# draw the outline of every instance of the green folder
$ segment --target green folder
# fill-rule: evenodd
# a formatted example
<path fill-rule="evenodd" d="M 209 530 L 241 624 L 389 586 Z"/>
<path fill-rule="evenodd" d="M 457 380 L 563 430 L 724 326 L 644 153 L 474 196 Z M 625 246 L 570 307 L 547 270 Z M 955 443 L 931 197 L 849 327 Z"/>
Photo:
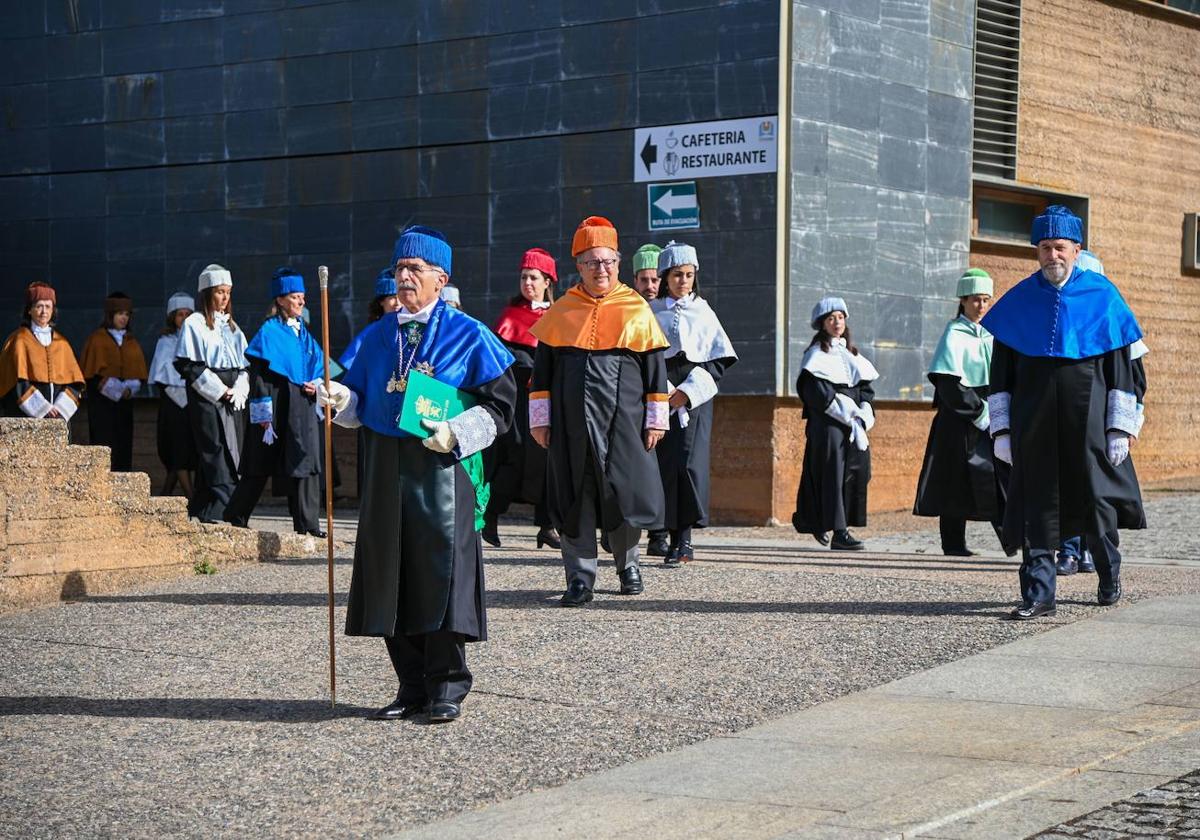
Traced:
<path fill-rule="evenodd" d="M 421 438 L 429 437 L 430 432 L 420 424 L 424 420 L 440 422 L 452 419 L 476 404 L 475 399 L 468 394 L 416 370 L 411 370 L 408 376 L 399 424 L 401 430 Z"/>
<path fill-rule="evenodd" d="M 431 433 L 421 425 L 421 420 L 442 421 L 452 419 L 476 404 L 475 398 L 468 394 L 418 371 L 409 372 L 398 428 L 420 438 L 427 438 Z M 485 480 L 482 453 L 477 452 L 459 461 L 475 489 L 474 528 L 478 531 L 483 527 L 486 509 L 490 498 L 490 487 Z"/>

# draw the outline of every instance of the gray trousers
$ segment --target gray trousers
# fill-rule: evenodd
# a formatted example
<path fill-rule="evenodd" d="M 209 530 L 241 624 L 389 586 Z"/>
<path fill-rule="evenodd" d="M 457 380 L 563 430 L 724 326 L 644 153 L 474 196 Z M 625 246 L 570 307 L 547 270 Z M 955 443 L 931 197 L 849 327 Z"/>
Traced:
<path fill-rule="evenodd" d="M 598 566 L 597 519 L 598 490 L 594 476 L 589 469 L 583 484 L 579 520 L 579 536 L 573 538 L 562 533 L 562 552 L 567 586 L 579 579 L 590 589 L 594 589 Z M 639 566 L 639 546 L 641 530 L 623 522 L 619 527 L 607 534 L 618 574 L 627 568 Z"/>

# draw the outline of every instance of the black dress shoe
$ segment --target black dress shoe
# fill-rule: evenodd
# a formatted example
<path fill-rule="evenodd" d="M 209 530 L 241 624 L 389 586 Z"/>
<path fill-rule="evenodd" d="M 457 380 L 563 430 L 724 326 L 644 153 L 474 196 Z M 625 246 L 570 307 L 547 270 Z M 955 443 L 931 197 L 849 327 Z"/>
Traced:
<path fill-rule="evenodd" d="M 829 545 L 830 539 L 827 532 L 813 532 L 812 535 L 817 542 L 823 546 Z"/>
<path fill-rule="evenodd" d="M 693 561 L 695 553 L 692 544 L 686 541 L 680 543 L 675 550 L 675 556 L 678 563 L 689 563 Z"/>
<path fill-rule="evenodd" d="M 556 529 L 549 527 L 539 529 L 536 539 L 537 547 L 541 548 L 545 545 L 556 550 L 561 549 L 561 539 Z"/>
<path fill-rule="evenodd" d="M 949 549 L 943 548 L 943 555 L 945 556 L 968 557 L 975 556 L 975 553 L 964 547 L 960 548 L 955 548 Z"/>
<path fill-rule="evenodd" d="M 1095 573 L 1096 569 L 1094 559 L 1090 551 L 1085 549 L 1078 561 L 1078 571 L 1081 573 Z"/>
<path fill-rule="evenodd" d="M 1011 619 L 1020 621 L 1033 619 L 1044 616 L 1056 616 L 1056 602 L 1034 602 L 1029 604 L 1023 604 L 1012 611 L 1010 614 Z"/>
<path fill-rule="evenodd" d="M 864 544 L 852 536 L 849 531 L 844 529 L 834 531 L 830 546 L 833 550 L 856 551 L 864 549 Z"/>
<path fill-rule="evenodd" d="M 662 557 L 666 558 L 670 556 L 671 550 L 666 532 L 651 532 L 646 551 L 648 556 Z"/>
<path fill-rule="evenodd" d="M 620 590 L 620 594 L 625 595 L 637 595 L 643 593 L 644 587 L 639 567 L 635 566 L 629 566 L 619 574 L 621 583 Z"/>
<path fill-rule="evenodd" d="M 428 704 L 424 701 L 402 701 L 398 699 L 392 703 L 370 714 L 368 719 L 385 721 L 408 720 L 424 712 Z"/>
<path fill-rule="evenodd" d="M 593 591 L 589 588 L 580 580 L 576 580 L 571 582 L 566 591 L 560 598 L 560 606 L 567 607 L 579 607 L 593 600 Z"/>
<path fill-rule="evenodd" d="M 328 535 L 326 531 L 316 528 L 318 529 L 310 529 L 302 533 L 305 533 L 316 538 L 323 539 L 327 538 Z"/>
<path fill-rule="evenodd" d="M 1120 599 L 1122 595 L 1121 581 L 1117 580 L 1114 586 L 1107 594 L 1102 587 L 1098 588 L 1097 597 L 1099 605 L 1104 606 L 1110 606 L 1116 604 Z"/>
<path fill-rule="evenodd" d="M 486 521 L 481 532 L 482 539 L 490 545 L 494 547 L 501 547 L 501 542 L 498 534 L 497 523 L 494 521 Z"/>
<path fill-rule="evenodd" d="M 1068 576 L 1076 574 L 1079 570 L 1079 566 L 1077 558 L 1067 555 L 1058 555 L 1056 562 L 1056 575 L 1061 576 Z"/>
<path fill-rule="evenodd" d="M 430 723 L 437 724 L 451 722 L 458 719 L 461 715 L 461 704 L 447 700 L 437 700 L 431 702 L 429 706 L 428 715 Z"/>

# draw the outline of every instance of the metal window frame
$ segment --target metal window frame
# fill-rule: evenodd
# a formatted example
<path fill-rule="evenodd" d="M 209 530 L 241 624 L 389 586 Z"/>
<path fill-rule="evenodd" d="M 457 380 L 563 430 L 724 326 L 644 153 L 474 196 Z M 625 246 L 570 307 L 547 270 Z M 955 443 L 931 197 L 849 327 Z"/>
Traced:
<path fill-rule="evenodd" d="M 1017 173 L 1017 144 L 1019 125 L 1021 30 L 1021 0 L 976 0 L 972 135 L 972 169 L 975 174 L 1015 180 Z"/>

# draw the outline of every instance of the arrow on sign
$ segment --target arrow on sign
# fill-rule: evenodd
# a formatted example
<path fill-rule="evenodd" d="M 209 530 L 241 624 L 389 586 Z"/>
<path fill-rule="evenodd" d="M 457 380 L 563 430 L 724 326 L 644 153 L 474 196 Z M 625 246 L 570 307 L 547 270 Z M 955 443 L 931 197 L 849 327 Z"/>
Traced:
<path fill-rule="evenodd" d="M 697 207 L 695 194 L 675 195 L 670 189 L 653 203 L 656 208 L 666 215 L 673 215 L 676 210 L 685 209 L 694 209 Z"/>
<path fill-rule="evenodd" d="M 652 143 L 652 136 L 647 136 L 646 142 L 640 154 L 641 159 L 645 166 L 648 173 L 651 173 L 651 165 L 657 162 L 657 146 Z"/>

